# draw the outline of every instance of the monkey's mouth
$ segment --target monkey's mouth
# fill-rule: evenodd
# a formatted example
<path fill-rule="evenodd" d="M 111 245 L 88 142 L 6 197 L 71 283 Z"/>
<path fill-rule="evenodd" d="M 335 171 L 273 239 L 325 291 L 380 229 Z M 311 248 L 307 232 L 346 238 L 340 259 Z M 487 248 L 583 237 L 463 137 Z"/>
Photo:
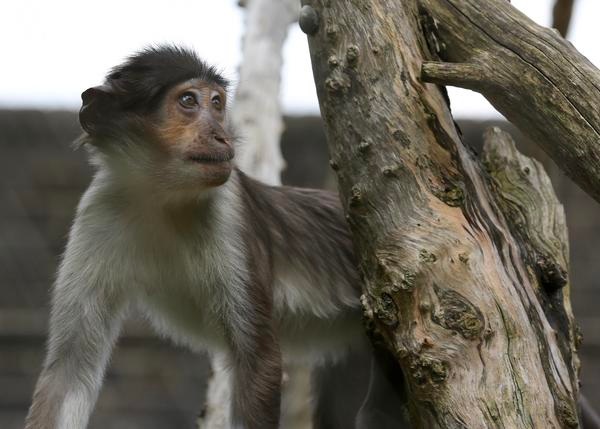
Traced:
<path fill-rule="evenodd" d="M 234 156 L 234 152 L 227 152 L 219 153 L 215 153 L 199 154 L 197 153 L 188 155 L 186 158 L 187 161 L 195 163 L 206 164 L 217 164 L 227 162 L 232 160 Z"/>

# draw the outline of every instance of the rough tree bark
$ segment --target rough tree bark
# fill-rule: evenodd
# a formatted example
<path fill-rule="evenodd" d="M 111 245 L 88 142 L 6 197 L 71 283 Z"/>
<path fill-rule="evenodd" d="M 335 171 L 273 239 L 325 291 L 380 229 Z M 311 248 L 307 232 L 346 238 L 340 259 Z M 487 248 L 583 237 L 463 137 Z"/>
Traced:
<path fill-rule="evenodd" d="M 564 358 L 569 361 L 569 367 L 578 372 L 580 364 L 576 351 L 581 341 L 581 335 L 578 327 L 575 323 L 570 300 L 569 267 L 569 250 L 567 226 L 564 210 L 553 189 L 551 181 L 541 163 L 519 153 L 512 138 L 506 133 L 497 128 L 486 131 L 482 156 L 484 166 L 490 177 L 490 186 L 494 199 L 508 223 L 528 269 L 528 275 L 532 283 L 537 285 L 536 294 L 557 337 Z M 576 380 L 576 373 L 571 377 Z"/>
<path fill-rule="evenodd" d="M 461 52 L 474 45 L 476 39 L 491 45 L 488 33 L 462 30 L 473 23 L 464 18 L 460 29 L 440 30 L 441 18 L 432 18 L 434 8 L 464 16 L 461 7 L 483 10 L 489 21 L 515 15 L 505 0 L 484 2 L 429 0 L 385 1 L 305 0 L 300 16 L 301 28 L 307 33 L 319 101 L 342 200 L 353 235 L 365 288 L 363 302 L 369 328 L 386 343 L 405 373 L 409 396 L 409 410 L 414 428 L 498 427 L 523 428 L 577 427 L 578 363 L 575 352 L 576 334 L 568 299 L 565 238 L 560 207 L 548 188 L 538 190 L 533 186 L 546 185 L 540 171 L 527 167 L 537 181 L 529 190 L 536 193 L 538 208 L 519 204 L 524 195 L 507 191 L 500 185 L 517 183 L 513 176 L 524 173 L 523 168 L 507 173 L 491 161 L 505 156 L 507 169 L 521 159 L 507 149 L 495 158 L 489 149 L 488 165 L 497 173 L 492 181 L 470 150 L 463 145 L 450 114 L 444 91 L 421 81 L 421 63 L 437 58 L 443 47 Z M 559 146 L 570 164 L 582 161 L 576 154 L 577 143 L 560 140 L 567 128 L 597 136 L 589 118 L 595 114 L 573 106 L 577 93 L 554 90 L 555 110 L 542 103 L 553 95 L 540 94 L 541 71 L 517 55 L 500 57 L 477 60 L 477 70 L 525 68 L 538 80 L 522 87 L 519 82 L 492 91 L 498 99 L 514 102 L 505 109 L 525 113 L 535 138 L 555 130 L 550 142 Z M 426 77 L 462 82 L 465 70 L 435 62 L 424 68 Z M 593 159 L 580 166 L 582 182 L 594 190 Z M 466 66 L 467 77 L 484 89 L 487 75 L 479 76 Z M 497 32 L 514 33 L 514 20 L 494 24 Z M 562 43 L 557 47 L 571 58 L 581 59 Z M 579 146 L 596 151 L 583 137 L 577 136 Z M 567 79 L 564 70 L 554 64 L 560 78 Z M 550 125 L 543 121 L 556 116 L 556 122 Z M 577 72 L 578 82 L 586 80 Z M 533 219 L 545 221 L 534 226 Z"/>
<path fill-rule="evenodd" d="M 241 140 L 238 150 L 238 166 L 248 174 L 266 183 L 274 185 L 281 184 L 280 175 L 284 165 L 279 143 L 283 127 L 282 116 L 279 101 L 283 47 L 290 24 L 297 22 L 299 6 L 298 0 L 246 0 L 239 3 L 246 8 L 246 27 L 243 43 L 243 58 L 239 72 L 239 80 L 231 113 L 233 125 Z M 291 366 L 286 364 L 283 386 L 282 411 L 282 427 L 289 429 L 311 429 L 310 384 L 310 369 L 301 365 Z M 231 425 L 229 420 L 231 396 L 229 371 L 225 362 L 220 356 L 213 356 L 211 360 L 212 373 L 207 390 L 207 399 L 197 425 L 201 429 L 228 429 Z"/>

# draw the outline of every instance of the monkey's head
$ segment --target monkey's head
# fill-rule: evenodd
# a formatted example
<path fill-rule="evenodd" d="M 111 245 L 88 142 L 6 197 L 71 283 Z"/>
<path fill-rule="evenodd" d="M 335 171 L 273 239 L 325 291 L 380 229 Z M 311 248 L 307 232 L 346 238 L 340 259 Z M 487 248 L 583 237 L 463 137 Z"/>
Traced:
<path fill-rule="evenodd" d="M 82 94 L 82 105 L 79 115 L 80 124 L 85 132 L 82 142 L 90 144 L 109 162 L 146 175 L 154 183 L 158 182 L 170 189 L 201 188 L 219 186 L 227 180 L 233 167 L 234 146 L 226 125 L 226 103 L 228 82 L 212 67 L 203 62 L 192 51 L 172 46 L 161 46 L 146 49 L 130 57 L 122 64 L 111 70 L 103 85 L 87 89 Z"/>

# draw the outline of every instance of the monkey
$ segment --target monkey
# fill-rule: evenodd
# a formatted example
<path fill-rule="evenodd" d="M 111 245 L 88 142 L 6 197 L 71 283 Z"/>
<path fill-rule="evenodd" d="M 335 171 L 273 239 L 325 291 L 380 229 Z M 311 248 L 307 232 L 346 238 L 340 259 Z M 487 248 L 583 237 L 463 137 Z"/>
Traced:
<path fill-rule="evenodd" d="M 85 428 L 101 386 L 105 369 L 122 323 L 132 311 L 139 311 L 159 334 L 196 351 L 207 351 L 225 359 L 232 375 L 231 419 L 233 428 L 266 429 L 279 427 L 282 362 L 291 361 L 317 362 L 342 353 L 365 339 L 359 300 L 361 288 L 351 238 L 337 195 L 328 191 L 264 185 L 241 172 L 235 164 L 236 140 L 227 119 L 228 80 L 188 49 L 172 45 L 158 45 L 141 50 L 110 70 L 102 84 L 83 91 L 79 119 L 83 132 L 76 145 L 85 147 L 96 173 L 78 205 L 52 293 L 47 353 L 26 421 L 26 429 L 54 428 L 67 429 Z"/>

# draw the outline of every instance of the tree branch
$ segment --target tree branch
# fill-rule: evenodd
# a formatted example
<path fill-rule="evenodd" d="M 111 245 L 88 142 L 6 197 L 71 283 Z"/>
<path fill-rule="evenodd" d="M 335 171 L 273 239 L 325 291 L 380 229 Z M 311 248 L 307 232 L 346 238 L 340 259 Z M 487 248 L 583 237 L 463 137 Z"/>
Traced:
<path fill-rule="evenodd" d="M 549 154 L 560 168 L 596 200 L 600 201 L 600 102 L 600 72 L 555 31 L 540 27 L 504 0 L 420 0 L 422 21 L 435 24 L 423 27 L 436 42 L 429 54 L 451 63 L 465 63 L 481 67 L 486 79 L 471 88 L 480 92 L 508 119 Z M 455 79 L 444 79 L 440 76 L 436 81 L 454 85 Z"/>
<path fill-rule="evenodd" d="M 475 64 L 463 63 L 426 62 L 425 62 L 422 64 L 421 75 L 422 79 L 426 82 L 444 85 L 450 85 L 473 90 L 480 87 L 485 81 L 484 70 Z"/>
<path fill-rule="evenodd" d="M 574 4 L 574 0 L 556 0 L 554 5 L 553 12 L 553 22 L 552 27 L 558 30 L 560 34 L 565 38 L 567 34 L 571 23 L 572 12 Z"/>
<path fill-rule="evenodd" d="M 531 282 L 538 285 L 536 291 L 540 301 L 551 301 L 552 305 L 544 307 L 548 318 L 556 332 L 561 353 L 565 360 L 570 362 L 571 377 L 576 378 L 581 364 L 576 354 L 581 338 L 575 323 L 570 301 L 568 268 L 569 262 L 569 251 L 566 219 L 563 206 L 558 200 L 549 177 L 541 163 L 520 153 L 510 135 L 498 128 L 490 128 L 484 135 L 484 144 L 482 156 L 486 170 L 490 175 L 493 195 L 519 243 L 523 256 L 529 268 L 528 272 Z"/>

